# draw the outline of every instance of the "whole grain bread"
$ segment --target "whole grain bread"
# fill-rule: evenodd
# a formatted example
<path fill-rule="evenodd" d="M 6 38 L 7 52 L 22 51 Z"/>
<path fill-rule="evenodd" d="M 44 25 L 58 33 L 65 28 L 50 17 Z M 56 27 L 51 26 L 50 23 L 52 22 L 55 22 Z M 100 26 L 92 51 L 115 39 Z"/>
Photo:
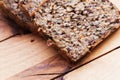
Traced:
<path fill-rule="evenodd" d="M 21 6 L 19 7 L 23 7 L 21 8 L 25 13 L 27 17 L 29 17 L 33 15 L 34 15 L 34 13 L 38 7 L 41 7 L 39 6 L 48 0 L 21 0 L 19 4 Z"/>
<path fill-rule="evenodd" d="M 36 33 L 37 28 L 38 29 L 37 25 L 36 27 L 32 27 L 34 26 L 31 22 L 31 20 L 29 20 L 21 9 L 20 10 L 19 4 L 21 0 L 3 0 L 1 1 L 0 2 L 0 8 L 2 11 L 3 15 L 8 17 L 12 19 L 13 20 L 23 28 L 26 29 L 30 29 L 28 30 L 32 31 Z"/>
<path fill-rule="evenodd" d="M 97 2 L 99 1 L 86 1 L 82 2 L 79 0 L 48 0 L 43 3 L 39 5 L 32 5 L 33 8 L 35 8 L 36 9 L 28 10 L 31 5 L 29 6 L 28 7 L 29 1 L 25 0 L 26 2 L 20 1 L 20 6 L 18 2 L 17 5 L 20 10 L 18 13 L 22 13 L 20 15 L 24 16 L 28 22 L 29 23 L 34 26 L 26 25 L 28 29 L 30 27 L 33 32 L 37 32 L 47 37 L 49 45 L 54 45 L 63 56 L 72 61 L 75 62 L 82 58 L 84 55 L 91 51 L 91 49 L 95 47 L 97 45 L 102 41 L 114 31 L 119 28 L 120 24 L 120 15 L 119 11 L 111 2 L 107 1 Z M 4 4 L 3 9 L 7 7 L 8 11 L 9 12 L 22 18 L 18 18 L 21 22 L 26 24 L 26 21 L 20 16 L 13 11 L 17 11 L 17 9 L 12 8 L 12 9 L 7 6 L 9 5 Z M 6 3 L 9 4 L 10 6 L 13 4 Z M 24 14 L 24 10 L 26 14 Z M 32 3 L 33 2 L 29 3 L 32 4 Z M 10 16 L 11 18 L 13 17 L 11 16 Z M 7 1 L 9 0 L 4 0 Z M 17 0 L 12 0 L 15 1 Z M 32 12 L 32 16 L 31 14 Z"/>
<path fill-rule="evenodd" d="M 38 7 L 39 8 L 40 8 L 42 4 L 46 3 L 46 2 L 50 0 L 21 0 L 19 5 L 21 6 L 19 7 L 23 7 L 20 9 L 24 9 L 23 10 L 27 15 L 25 16 L 29 16 L 29 17 L 33 15 L 34 15 L 34 14 Z M 86 0 L 67 0 L 71 2 L 71 3 L 75 3 L 84 1 Z M 34 6 L 34 7 L 33 8 L 33 6 Z"/>

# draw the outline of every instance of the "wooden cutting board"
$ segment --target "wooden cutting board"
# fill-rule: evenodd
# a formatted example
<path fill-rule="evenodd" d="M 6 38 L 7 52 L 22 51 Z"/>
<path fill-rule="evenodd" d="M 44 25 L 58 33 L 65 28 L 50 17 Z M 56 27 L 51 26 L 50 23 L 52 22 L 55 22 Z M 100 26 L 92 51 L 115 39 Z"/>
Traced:
<path fill-rule="evenodd" d="M 58 80 L 120 80 L 120 54 L 120 29 L 115 32 L 114 34 L 109 37 L 102 43 L 98 46 L 89 54 L 84 58 L 77 64 L 71 64 L 66 62 L 55 50 L 51 48 L 46 45 L 47 44 L 43 39 L 36 35 L 31 33 L 27 33 L 21 30 L 15 23 L 10 20 L 6 19 L 1 15 L 0 16 L 0 80 L 47 80 L 54 79 L 52 78 L 59 77 L 55 79 Z M 112 1 L 120 10 L 120 1 L 118 0 L 109 0 Z"/>

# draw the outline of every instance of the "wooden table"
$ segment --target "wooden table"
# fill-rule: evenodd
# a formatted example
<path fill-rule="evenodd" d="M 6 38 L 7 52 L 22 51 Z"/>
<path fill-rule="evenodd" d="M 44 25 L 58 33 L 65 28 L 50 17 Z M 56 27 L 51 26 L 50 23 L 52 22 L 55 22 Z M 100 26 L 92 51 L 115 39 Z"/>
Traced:
<path fill-rule="evenodd" d="M 18 27 L 15 23 L 10 20 L 3 18 L 1 14 L 0 17 L 0 80 L 45 80 L 49 80 L 55 77 L 60 76 L 55 80 L 120 80 L 120 29 L 115 32 L 114 34 L 109 37 L 102 43 L 98 46 L 88 55 L 77 64 L 72 64 L 68 63 L 53 49 L 47 46 L 45 41 L 38 36 L 37 36 L 34 34 L 27 32 L 29 33 L 26 33 L 20 29 Z M 109 0 L 112 1 L 120 10 L 120 1 L 118 0 Z"/>

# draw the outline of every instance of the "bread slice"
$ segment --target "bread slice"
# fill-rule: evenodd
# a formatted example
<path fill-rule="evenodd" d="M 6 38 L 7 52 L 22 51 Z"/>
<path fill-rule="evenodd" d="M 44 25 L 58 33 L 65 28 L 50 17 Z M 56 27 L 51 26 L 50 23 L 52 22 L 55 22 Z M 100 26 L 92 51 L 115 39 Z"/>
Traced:
<path fill-rule="evenodd" d="M 35 33 L 38 28 L 36 25 L 36 27 L 32 27 L 35 26 L 31 23 L 31 19 L 30 21 L 26 16 L 23 11 L 22 12 L 19 6 L 18 6 L 20 1 L 22 0 L 3 0 L 1 1 L 0 2 L 0 8 L 2 11 L 3 15 L 8 17 L 12 19 L 13 20 L 22 27 L 22 28 L 32 30 L 30 31 L 35 31 Z"/>
<path fill-rule="evenodd" d="M 105 3 L 94 1 L 80 2 L 79 0 L 75 0 L 75 2 L 72 0 L 49 0 L 43 4 L 38 8 L 37 7 L 37 11 L 34 11 L 34 14 L 32 18 L 34 24 L 35 24 L 40 27 L 39 28 L 38 31 L 41 31 L 49 36 L 51 39 L 52 44 L 59 48 L 61 53 L 61 51 L 63 52 L 62 55 L 64 54 L 68 56 L 72 61 L 77 61 L 93 48 L 101 42 L 105 38 L 111 33 L 115 30 L 120 26 L 120 17 L 118 9 L 110 2 L 106 1 L 103 2 Z M 29 12 L 27 9 L 26 12 L 28 11 L 29 14 Z"/>
<path fill-rule="evenodd" d="M 32 10 L 34 14 L 29 16 L 29 20 L 27 17 L 28 23 L 32 23 L 30 24 L 34 26 L 27 25 L 27 29 L 32 28 L 34 32 L 42 33 L 45 36 L 47 36 L 49 45 L 54 45 L 58 50 L 61 54 L 61 55 L 74 62 L 78 61 L 80 59 L 86 54 L 93 48 L 97 45 L 102 41 L 114 31 L 119 28 L 120 24 L 120 15 L 119 11 L 111 2 L 105 1 L 104 3 L 100 2 L 94 1 L 81 2 L 80 0 L 49 0 L 44 3 L 41 4 L 39 8 L 39 4 L 37 7 L 33 5 L 32 7 L 36 7 L 36 9 L 34 10 Z M 20 3 L 21 8 L 22 8 L 19 13 L 24 11 L 28 13 L 31 13 L 31 11 L 26 9 L 28 9 L 29 8 L 25 8 L 25 5 Z M 4 1 L 4 4 L 3 9 L 7 7 L 8 11 L 9 12 L 13 14 L 18 16 L 19 15 L 13 12 L 12 12 L 11 8 L 9 8 L 7 4 L 12 5 L 12 4 L 7 3 L 6 5 Z M 18 18 L 15 19 L 22 21 L 20 22 L 26 23 L 22 17 L 22 19 Z M 15 12 L 17 10 L 13 8 L 12 8 Z M 24 13 L 20 14 L 23 15 L 26 17 Z M 11 17 L 13 20 L 13 17 L 12 16 L 8 16 Z M 4 0 L 7 1 L 9 0 Z M 17 0 L 12 0 L 15 1 Z M 22 6 L 23 5 L 24 5 L 24 7 Z"/>

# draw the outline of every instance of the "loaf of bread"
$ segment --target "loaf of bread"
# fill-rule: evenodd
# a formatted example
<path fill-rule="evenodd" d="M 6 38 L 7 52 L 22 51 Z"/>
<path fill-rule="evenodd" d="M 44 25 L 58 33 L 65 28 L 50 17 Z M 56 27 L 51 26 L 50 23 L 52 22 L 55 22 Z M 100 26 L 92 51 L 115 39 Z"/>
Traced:
<path fill-rule="evenodd" d="M 4 0 L 2 7 L 4 13 L 6 8 L 9 13 L 6 15 L 9 15 L 9 17 L 18 21 L 21 21 L 21 23 L 26 24 L 25 26 L 32 31 L 47 37 L 47 41 L 49 45 L 53 45 L 61 54 L 63 56 L 69 60 L 75 62 L 79 60 L 85 55 L 89 52 L 102 41 L 114 31 L 119 28 L 120 24 L 120 13 L 118 9 L 110 2 L 108 1 L 102 0 L 102 2 L 91 0 L 85 1 L 83 2 L 79 0 L 24 0 L 17 0 L 18 2 L 15 0 L 11 0 L 11 4 L 6 2 L 10 0 Z M 17 18 L 16 18 L 16 15 L 18 17 L 20 18 Z M 15 16 L 14 19 L 13 16 L 13 15 Z M 12 17 L 11 15 L 8 14 L 11 14 L 12 14 Z M 13 4 L 14 2 L 15 4 L 15 5 Z"/>

